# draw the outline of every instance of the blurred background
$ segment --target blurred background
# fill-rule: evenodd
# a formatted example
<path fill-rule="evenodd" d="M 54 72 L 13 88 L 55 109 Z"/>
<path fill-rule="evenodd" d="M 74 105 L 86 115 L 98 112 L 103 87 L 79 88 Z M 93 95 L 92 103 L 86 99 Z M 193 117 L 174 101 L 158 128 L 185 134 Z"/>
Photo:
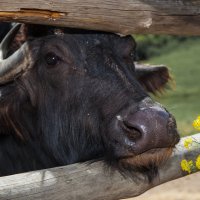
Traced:
<path fill-rule="evenodd" d="M 153 98 L 165 105 L 168 110 L 174 115 L 177 121 L 178 128 L 180 132 L 181 136 L 190 135 L 198 132 L 193 128 L 192 123 L 200 113 L 200 37 L 186 37 L 180 36 L 158 35 L 136 35 L 134 37 L 138 45 L 136 59 L 141 62 L 152 64 L 163 64 L 169 67 L 171 73 L 176 83 L 171 83 L 171 90 L 167 89 L 164 94 L 158 96 Z"/>
<path fill-rule="evenodd" d="M 160 36 L 150 35 L 145 36 L 143 35 L 134 36 L 138 44 L 137 51 L 137 60 L 141 62 L 152 64 L 163 64 L 169 67 L 171 73 L 175 81 L 172 85 L 172 89 L 167 89 L 164 94 L 152 97 L 163 104 L 176 118 L 179 131 L 182 136 L 196 134 L 198 131 L 193 128 L 192 123 L 200 113 L 200 37 L 165 36 L 165 35 Z M 199 172 L 192 175 L 166 183 L 154 188 L 139 196 L 131 199 L 132 200 L 200 200 L 200 191 L 199 187 L 200 179 L 200 172 Z"/>

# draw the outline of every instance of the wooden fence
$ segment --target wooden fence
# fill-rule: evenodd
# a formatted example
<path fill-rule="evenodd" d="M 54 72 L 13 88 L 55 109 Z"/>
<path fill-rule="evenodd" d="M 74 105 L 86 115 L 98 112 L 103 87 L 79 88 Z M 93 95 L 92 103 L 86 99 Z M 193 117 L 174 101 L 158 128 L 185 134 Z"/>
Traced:
<path fill-rule="evenodd" d="M 200 0 L 102 0 L 87 0 L 83 1 L 79 0 L 36 0 L 32 1 L 22 0 L 0 0 L 0 21 L 10 21 L 31 23 L 62 26 L 87 29 L 109 31 L 125 35 L 135 33 L 141 33 L 187 35 L 200 35 Z M 185 148 L 183 144 L 186 138 L 182 138 L 170 160 L 163 166 L 159 170 L 160 177 L 154 180 L 151 185 L 140 173 L 139 179 L 131 180 L 124 177 L 117 171 L 112 171 L 105 167 L 102 161 L 95 162 L 91 164 L 87 163 L 79 163 L 62 167 L 37 171 L 9 176 L 0 178 L 0 200 L 9 200 L 13 199 L 26 200 L 36 199 L 49 200 L 53 199 L 56 200 L 89 200 L 111 200 L 123 198 L 134 197 L 155 186 L 174 179 L 188 175 L 188 172 L 182 170 L 181 165 L 181 160 L 193 160 L 194 164 L 200 153 L 200 133 L 191 137 L 195 140 L 189 150 Z M 199 168 L 193 167 L 191 173 L 197 172 Z"/>
<path fill-rule="evenodd" d="M 36 200 L 34 199 L 41 200 L 116 200 L 121 198 L 125 198 L 137 196 L 149 189 L 157 185 L 188 175 L 189 173 L 181 168 L 181 162 L 184 160 L 188 161 L 192 160 L 194 164 L 191 171 L 191 174 L 198 171 L 198 169 L 195 165 L 198 156 L 200 156 L 200 134 L 192 135 L 193 143 L 188 149 L 184 146 L 184 142 L 188 137 L 182 139 L 176 147 L 176 150 L 166 164 L 161 167 L 159 171 L 160 176 L 155 179 L 150 185 L 141 173 L 136 175 L 140 178 L 134 180 L 123 177 L 119 172 L 108 170 L 101 161 L 95 162 L 91 164 L 87 163 L 79 163 L 62 167 L 55 168 L 19 174 L 4 177 L 0 177 L 0 200 Z"/>
<path fill-rule="evenodd" d="M 200 35 L 200 0 L 83 0 L 36 0 L 32 1 L 24 0 L 0 0 L 0 20 L 4 20 L 35 23 L 39 24 L 43 24 L 65 26 L 79 28 L 98 30 L 109 31 L 123 34 L 125 35 L 135 33 L 152 33 L 157 34 L 164 33 L 169 34 Z"/>

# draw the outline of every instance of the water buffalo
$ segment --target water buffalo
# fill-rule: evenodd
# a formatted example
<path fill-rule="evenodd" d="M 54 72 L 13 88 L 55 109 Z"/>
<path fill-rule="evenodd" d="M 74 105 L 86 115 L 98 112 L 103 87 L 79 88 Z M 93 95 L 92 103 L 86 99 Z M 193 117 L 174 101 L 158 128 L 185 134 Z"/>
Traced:
<path fill-rule="evenodd" d="M 0 80 L 0 176 L 58 166 L 99 158 L 104 160 L 107 165 L 119 170 L 124 173 L 132 174 L 135 170 L 144 173 L 151 179 L 157 172 L 157 167 L 168 158 L 179 139 L 174 118 L 163 106 L 151 99 L 148 92 L 155 93 L 163 88 L 170 78 L 166 67 L 144 68 L 138 65 L 134 66 L 135 42 L 131 36 L 123 37 L 114 34 L 101 32 L 31 25 L 26 25 L 23 33 L 26 39 L 23 44 L 14 50 L 11 47 L 21 25 L 15 25 L 1 43 Z"/>

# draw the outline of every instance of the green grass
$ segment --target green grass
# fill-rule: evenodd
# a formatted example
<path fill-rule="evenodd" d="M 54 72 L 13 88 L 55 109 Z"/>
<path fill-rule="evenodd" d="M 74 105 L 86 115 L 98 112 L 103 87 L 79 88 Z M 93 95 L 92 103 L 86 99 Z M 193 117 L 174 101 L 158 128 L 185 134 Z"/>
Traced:
<path fill-rule="evenodd" d="M 156 97 L 157 100 L 166 106 L 166 107 L 175 117 L 177 121 L 178 128 L 182 136 L 197 133 L 198 131 L 193 128 L 192 125 L 193 120 L 200 114 L 200 39 L 198 40 L 189 40 L 182 43 L 171 51 L 167 53 L 161 55 L 161 56 L 153 58 L 147 61 L 152 64 L 164 64 L 169 67 L 174 79 L 175 79 L 176 85 L 174 89 L 166 92 L 165 94 L 160 97 Z"/>

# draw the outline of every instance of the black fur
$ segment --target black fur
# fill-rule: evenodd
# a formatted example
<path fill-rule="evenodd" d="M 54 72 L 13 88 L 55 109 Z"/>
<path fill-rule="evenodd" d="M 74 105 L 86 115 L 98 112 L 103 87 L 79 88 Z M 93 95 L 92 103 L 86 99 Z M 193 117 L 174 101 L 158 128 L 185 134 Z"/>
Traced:
<path fill-rule="evenodd" d="M 98 158 L 102 158 L 117 168 L 118 158 L 115 153 L 116 147 L 120 148 L 119 144 L 115 141 L 115 131 L 112 126 L 113 120 L 121 111 L 131 105 L 137 107 L 137 104 L 148 95 L 136 79 L 136 73 L 134 67 L 135 42 L 130 36 L 122 38 L 114 34 L 106 33 L 65 29 L 61 29 L 61 33 L 55 35 L 55 28 L 51 28 L 43 27 L 42 36 L 39 33 L 39 28 L 34 29 L 28 28 L 26 39 L 38 42 L 33 51 L 37 51 L 37 57 L 32 68 L 16 79 L 11 83 L 1 86 L 0 111 L 0 175 L 5 175 L 75 163 Z M 47 65 L 47 59 L 48 53 L 54 53 L 58 57 L 58 61 L 56 65 Z M 148 170 L 143 168 L 139 171 L 145 172 L 150 170 L 147 166 Z M 150 172 L 157 171 L 153 165 Z M 126 169 L 130 172 L 131 168 Z"/>

